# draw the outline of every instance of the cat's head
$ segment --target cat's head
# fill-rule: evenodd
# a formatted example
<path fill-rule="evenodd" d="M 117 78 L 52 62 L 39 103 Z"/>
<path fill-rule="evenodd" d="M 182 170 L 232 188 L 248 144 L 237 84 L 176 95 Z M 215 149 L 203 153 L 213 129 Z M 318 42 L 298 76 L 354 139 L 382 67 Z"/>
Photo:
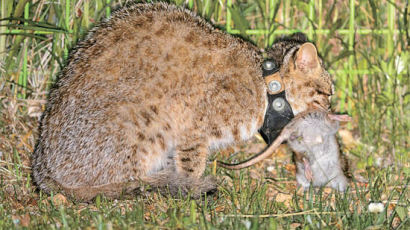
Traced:
<path fill-rule="evenodd" d="M 333 86 L 330 75 L 325 69 L 322 61 L 318 54 L 317 50 L 314 44 L 307 41 L 306 36 L 302 33 L 297 33 L 287 37 L 281 38 L 275 42 L 269 50 L 267 50 L 268 58 L 275 60 L 280 66 L 280 75 L 285 86 L 286 97 L 295 115 L 301 112 L 313 109 L 319 109 L 328 110 L 330 107 L 330 97 L 333 93 Z"/>

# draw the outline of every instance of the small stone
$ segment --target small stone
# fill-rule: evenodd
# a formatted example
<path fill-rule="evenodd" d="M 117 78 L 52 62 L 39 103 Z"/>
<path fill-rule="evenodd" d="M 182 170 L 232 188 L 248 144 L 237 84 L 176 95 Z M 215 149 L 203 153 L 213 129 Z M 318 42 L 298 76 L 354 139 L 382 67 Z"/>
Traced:
<path fill-rule="evenodd" d="M 268 172 L 270 172 L 274 171 L 275 167 L 274 169 L 274 166 L 268 166 L 267 169 Z"/>
<path fill-rule="evenodd" d="M 61 205 L 67 205 L 68 203 L 67 198 L 63 195 L 59 193 L 55 195 L 54 195 L 53 199 L 53 203 L 58 206 Z"/>
<path fill-rule="evenodd" d="M 368 206 L 368 208 L 369 212 L 374 213 L 379 213 L 384 211 L 384 205 L 381 203 L 370 203 Z"/>

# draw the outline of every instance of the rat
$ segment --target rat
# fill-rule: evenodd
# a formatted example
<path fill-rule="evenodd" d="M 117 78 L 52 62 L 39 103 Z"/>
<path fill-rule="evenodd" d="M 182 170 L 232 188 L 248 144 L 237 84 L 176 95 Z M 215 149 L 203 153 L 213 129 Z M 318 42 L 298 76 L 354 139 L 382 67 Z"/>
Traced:
<path fill-rule="evenodd" d="M 222 162 L 218 162 L 219 166 L 229 169 L 240 169 L 248 167 L 264 159 L 273 153 L 283 142 L 287 141 L 287 143 L 294 153 L 294 159 L 297 167 L 296 180 L 304 189 L 308 189 L 311 183 L 315 186 L 328 186 L 340 191 L 344 191 L 348 185 L 348 181 L 343 171 L 339 148 L 336 137 L 336 133 L 339 128 L 339 121 L 349 121 L 350 117 L 346 115 L 331 114 L 327 112 L 318 110 L 306 111 L 299 114 L 288 124 L 285 127 L 275 141 L 266 150 L 243 162 L 236 164 L 229 164 Z"/>

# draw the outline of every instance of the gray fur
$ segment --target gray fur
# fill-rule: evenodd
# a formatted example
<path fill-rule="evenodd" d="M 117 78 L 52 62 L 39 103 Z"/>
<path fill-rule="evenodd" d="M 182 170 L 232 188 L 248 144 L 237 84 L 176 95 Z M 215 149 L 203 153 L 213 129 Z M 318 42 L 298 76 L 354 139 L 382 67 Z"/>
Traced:
<path fill-rule="evenodd" d="M 319 110 L 303 112 L 295 117 L 282 131 L 275 141 L 267 149 L 248 160 L 237 164 L 229 164 L 222 162 L 218 162 L 220 166 L 230 169 L 240 169 L 248 167 L 264 159 L 273 153 L 283 142 L 287 140 L 288 145 L 294 152 L 294 158 L 297 168 L 296 178 L 298 183 L 306 189 L 310 186 L 310 181 L 315 187 L 320 186 L 329 186 L 340 191 L 344 191 L 347 186 L 347 179 L 343 173 L 338 144 L 335 136 L 339 126 L 338 120 L 348 121 L 349 117 L 345 115 L 335 115 Z M 311 181 L 307 177 L 307 175 L 312 175 Z"/>
<path fill-rule="evenodd" d="M 297 169 L 296 179 L 299 184 L 306 189 L 310 186 L 310 182 L 306 177 L 306 168 L 302 158 L 306 158 L 313 176 L 312 180 L 313 186 L 324 186 L 326 185 L 340 191 L 344 191 L 348 184 L 347 178 L 345 176 L 342 170 L 339 147 L 335 136 L 339 126 L 339 121 L 331 120 L 325 112 L 317 112 L 308 113 L 300 119 L 299 119 L 292 123 L 294 131 L 288 140 L 288 146 L 295 152 L 295 161 Z M 302 160 L 296 156 L 296 155 L 301 154 Z"/>

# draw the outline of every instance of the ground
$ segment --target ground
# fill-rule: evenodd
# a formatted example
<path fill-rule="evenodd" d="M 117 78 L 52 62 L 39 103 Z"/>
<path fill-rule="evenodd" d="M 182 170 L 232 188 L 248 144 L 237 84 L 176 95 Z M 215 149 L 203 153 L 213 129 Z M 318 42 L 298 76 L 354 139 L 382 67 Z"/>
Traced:
<path fill-rule="evenodd" d="M 38 116 L 28 116 L 27 101 L 2 97 L 2 110 L 0 148 L 1 159 L 0 164 L 1 187 L 0 192 L 0 228 L 58 228 L 62 227 L 75 228 L 128 228 L 143 229 L 147 228 L 172 229 L 200 228 L 205 229 L 309 229 L 329 228 L 346 229 L 369 229 L 404 228 L 409 227 L 409 178 L 404 170 L 408 165 L 395 166 L 386 159 L 374 158 L 379 162 L 361 169 L 361 159 L 351 153 L 356 149 L 364 148 L 359 139 L 354 138 L 356 134 L 345 124 L 338 134 L 342 149 L 350 164 L 349 174 L 353 177 L 347 192 L 340 193 L 328 188 L 317 188 L 304 191 L 297 186 L 295 179 L 295 166 L 291 159 L 291 153 L 284 144 L 274 155 L 260 163 L 247 169 L 236 171 L 222 169 L 216 166 L 214 159 L 227 161 L 233 159 L 242 160 L 263 149 L 265 143 L 257 136 L 249 142 L 216 153 L 212 156 L 206 174 L 215 174 L 219 182 L 218 191 L 213 195 L 197 200 L 186 198 L 171 198 L 154 192 L 146 193 L 128 200 L 108 200 L 103 197 L 97 197 L 95 201 L 89 204 L 73 202 L 60 194 L 47 195 L 42 193 L 31 183 L 30 156 L 33 150 L 37 133 Z"/>

